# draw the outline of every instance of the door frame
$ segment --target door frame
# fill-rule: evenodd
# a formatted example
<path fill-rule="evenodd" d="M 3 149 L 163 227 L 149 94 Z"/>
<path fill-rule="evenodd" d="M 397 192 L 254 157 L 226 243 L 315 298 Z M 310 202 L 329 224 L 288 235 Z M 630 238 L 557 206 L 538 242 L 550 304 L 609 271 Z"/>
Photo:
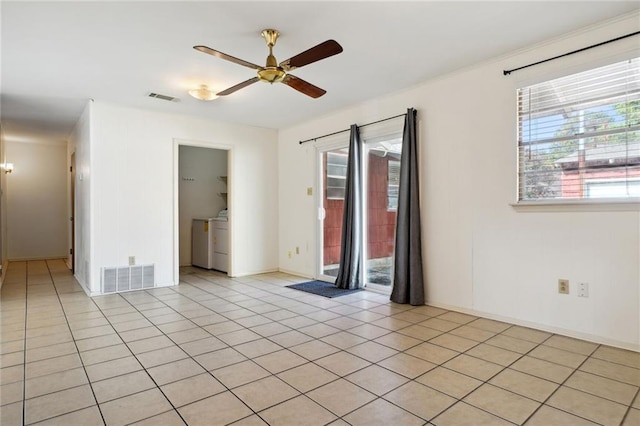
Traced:
<path fill-rule="evenodd" d="M 324 274 L 324 209 L 323 204 L 325 191 L 324 184 L 322 153 L 338 149 L 349 148 L 349 134 L 345 132 L 346 136 L 336 138 L 315 146 L 315 176 L 316 182 L 315 209 L 316 215 L 315 219 L 316 225 L 316 255 L 314 276 L 316 280 L 335 283 L 336 277 Z"/>
<path fill-rule="evenodd" d="M 233 167 L 234 149 L 233 145 L 209 141 L 204 141 L 181 139 L 173 138 L 173 157 L 174 162 L 173 169 L 173 181 L 174 185 L 173 194 L 173 225 L 174 229 L 173 236 L 173 269 L 174 285 L 179 285 L 179 271 L 180 267 L 179 256 L 179 184 L 180 180 L 179 161 L 179 146 L 187 146 L 214 149 L 227 151 L 227 207 L 229 212 L 228 219 L 228 270 L 227 275 L 233 278 L 235 269 L 234 262 L 234 223 L 233 216 L 235 200 L 234 187 L 234 171 Z"/>
<path fill-rule="evenodd" d="M 372 145 L 377 143 L 399 139 L 402 142 L 403 131 L 397 130 L 389 131 L 387 127 L 383 127 L 376 132 L 372 132 L 361 134 L 362 144 L 362 158 L 363 206 L 363 216 L 362 220 L 363 228 L 362 232 L 363 236 L 362 242 L 363 246 L 361 255 L 363 268 L 362 274 L 363 284 L 368 289 L 386 294 L 390 294 L 392 290 L 393 286 L 394 263 L 392 262 L 390 273 L 391 284 L 389 286 L 368 282 L 368 269 L 367 264 L 368 256 L 367 252 L 368 248 L 368 220 L 370 203 L 369 192 L 369 181 L 368 177 L 369 169 L 369 153 L 372 149 Z M 395 247 L 392 256 L 392 260 L 395 260 Z"/>
<path fill-rule="evenodd" d="M 76 256 L 75 241 L 75 218 L 76 214 L 75 209 L 75 195 L 76 181 L 75 183 L 76 175 L 76 156 L 75 151 L 71 154 L 70 161 L 70 209 L 71 217 L 70 215 L 71 229 L 71 236 L 70 261 L 72 274 L 75 274 L 75 260 Z"/>

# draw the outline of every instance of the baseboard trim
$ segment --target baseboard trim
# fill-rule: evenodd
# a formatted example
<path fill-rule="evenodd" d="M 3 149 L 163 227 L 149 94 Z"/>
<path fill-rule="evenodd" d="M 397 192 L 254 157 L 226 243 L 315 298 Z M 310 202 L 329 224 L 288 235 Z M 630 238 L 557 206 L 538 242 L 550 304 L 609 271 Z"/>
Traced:
<path fill-rule="evenodd" d="M 0 289 L 2 288 L 6 274 L 6 273 L 8 266 L 8 260 L 4 260 L 6 261 L 2 262 L 2 269 L 0 272 Z"/>
<path fill-rule="evenodd" d="M 640 345 L 606 338 L 602 336 L 579 332 L 572 330 L 523 320 L 519 319 L 466 308 L 428 301 L 427 305 L 458 312 L 504 322 L 548 332 L 600 344 L 617 347 L 623 349 L 640 352 Z"/>
<path fill-rule="evenodd" d="M 280 271 L 276 268 L 269 268 L 271 269 L 262 270 L 258 271 L 244 272 L 231 275 L 229 274 L 227 275 L 231 278 L 236 278 L 249 276 L 253 275 L 257 275 L 276 272 Z"/>
<path fill-rule="evenodd" d="M 301 273 L 298 271 L 293 271 L 281 268 L 279 268 L 277 272 L 285 273 L 290 275 L 294 275 L 294 276 L 311 280 L 315 279 L 315 277 Z"/>

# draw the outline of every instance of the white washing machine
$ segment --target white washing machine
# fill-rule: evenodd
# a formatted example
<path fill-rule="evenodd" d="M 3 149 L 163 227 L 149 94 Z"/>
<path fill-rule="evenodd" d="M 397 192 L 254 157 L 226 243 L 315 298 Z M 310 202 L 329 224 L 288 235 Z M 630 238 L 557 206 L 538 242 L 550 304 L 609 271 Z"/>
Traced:
<path fill-rule="evenodd" d="M 215 218 L 194 218 L 192 224 L 192 265 L 208 269 L 214 269 L 214 241 L 213 236 L 214 228 L 213 223 Z"/>
<path fill-rule="evenodd" d="M 217 217 L 215 218 L 199 218 L 193 219 L 192 230 L 192 265 L 208 269 L 214 269 L 225 272 L 228 272 L 228 226 L 227 217 Z"/>

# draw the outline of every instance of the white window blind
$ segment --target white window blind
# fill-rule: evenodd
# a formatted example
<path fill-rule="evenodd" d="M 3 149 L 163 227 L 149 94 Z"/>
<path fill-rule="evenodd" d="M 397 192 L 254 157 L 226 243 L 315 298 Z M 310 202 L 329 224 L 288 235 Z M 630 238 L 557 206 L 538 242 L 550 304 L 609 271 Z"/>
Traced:
<path fill-rule="evenodd" d="M 637 183 L 640 178 L 640 57 L 518 89 L 518 155 L 519 201 L 543 200 L 604 199 L 638 197 Z"/>
<path fill-rule="evenodd" d="M 398 202 L 399 183 L 400 173 L 400 161 L 390 160 L 389 159 L 388 163 L 388 176 L 387 199 L 387 210 L 397 210 Z"/>
<path fill-rule="evenodd" d="M 348 157 L 347 153 L 342 154 L 334 152 L 326 152 L 326 198 L 333 200 L 343 200 L 345 196 L 347 167 Z"/>

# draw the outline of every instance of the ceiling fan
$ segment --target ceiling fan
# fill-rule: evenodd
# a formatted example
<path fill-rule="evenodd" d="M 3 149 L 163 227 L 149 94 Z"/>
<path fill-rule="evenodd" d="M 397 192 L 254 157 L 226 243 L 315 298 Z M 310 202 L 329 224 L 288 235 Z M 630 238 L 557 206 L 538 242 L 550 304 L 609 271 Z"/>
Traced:
<path fill-rule="evenodd" d="M 273 49 L 280 34 L 276 29 L 266 29 L 260 32 L 270 50 L 264 67 L 254 64 L 202 45 L 194 46 L 194 49 L 243 66 L 257 70 L 257 76 L 235 85 L 218 93 L 218 97 L 228 95 L 259 81 L 270 83 L 283 83 L 304 94 L 314 98 L 324 95 L 326 91 L 289 73 L 290 71 L 340 53 L 344 50 L 335 40 L 328 40 L 313 47 L 278 64 L 273 54 Z"/>

